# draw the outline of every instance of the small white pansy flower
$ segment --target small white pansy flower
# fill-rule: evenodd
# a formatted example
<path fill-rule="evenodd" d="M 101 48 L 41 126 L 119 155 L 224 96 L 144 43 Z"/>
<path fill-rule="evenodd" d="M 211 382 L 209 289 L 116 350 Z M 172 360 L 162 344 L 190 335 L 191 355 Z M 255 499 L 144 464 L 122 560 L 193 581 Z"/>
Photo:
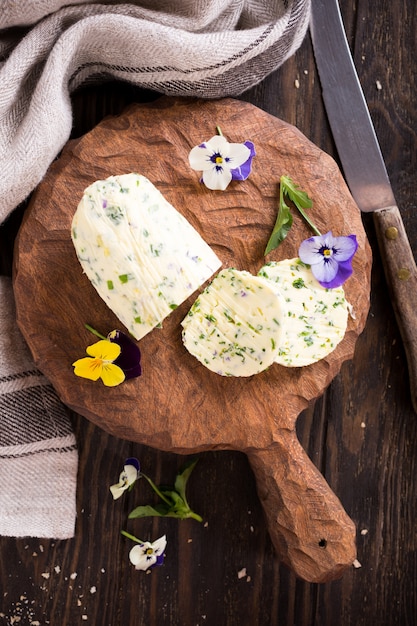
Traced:
<path fill-rule="evenodd" d="M 164 558 L 164 552 L 167 544 L 166 535 L 164 535 L 152 543 L 150 542 L 144 542 L 134 546 L 129 553 L 129 558 L 131 562 L 135 567 L 135 569 L 145 571 L 150 568 L 155 566 L 162 565 Z"/>
<path fill-rule="evenodd" d="M 138 459 L 133 458 L 128 458 L 125 463 L 124 468 L 120 474 L 118 483 L 110 486 L 110 490 L 115 501 L 117 499 L 138 479 L 140 467 Z"/>
<path fill-rule="evenodd" d="M 240 167 L 249 161 L 249 174 L 251 158 L 254 156 L 253 144 L 247 142 L 251 147 L 243 143 L 229 143 L 223 135 L 216 135 L 209 140 L 193 148 L 189 154 L 189 161 L 191 168 L 198 171 L 202 171 L 202 180 L 208 189 L 217 190 L 225 190 L 233 178 L 240 179 L 244 179 L 241 175 L 237 176 L 232 175 L 235 169 L 238 173 Z"/>

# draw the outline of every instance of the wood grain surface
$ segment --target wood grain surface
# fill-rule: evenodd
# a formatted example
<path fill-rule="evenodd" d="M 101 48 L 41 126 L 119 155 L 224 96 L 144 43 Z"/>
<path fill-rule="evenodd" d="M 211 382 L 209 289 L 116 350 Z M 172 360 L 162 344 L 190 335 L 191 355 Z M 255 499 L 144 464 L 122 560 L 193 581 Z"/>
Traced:
<path fill-rule="evenodd" d="M 247 451 L 254 470 L 272 539 L 280 556 L 301 577 L 319 583 L 339 576 L 356 559 L 354 526 L 299 444 L 295 432 L 295 420 L 312 399 L 321 394 L 339 370 L 343 361 L 353 356 L 355 341 L 364 327 L 369 308 L 371 255 L 359 212 L 343 180 L 336 163 L 294 128 L 251 104 L 230 99 L 214 101 L 163 98 L 152 104 L 129 107 L 122 115 L 110 117 L 79 140 L 70 142 L 34 193 L 16 242 L 14 284 L 18 322 L 39 368 L 50 379 L 65 404 L 114 435 L 170 452 L 190 454 L 212 449 L 232 449 Z M 70 235 L 72 218 L 85 188 L 99 178 L 136 171 L 148 177 L 180 213 L 198 230 L 226 267 L 236 267 L 256 274 L 265 262 L 263 252 L 276 219 L 279 177 L 287 172 L 313 199 L 312 218 L 322 233 L 332 230 L 335 235 L 356 233 L 359 247 L 354 259 L 354 273 L 345 286 L 346 296 L 353 309 L 344 339 L 325 359 L 309 367 L 291 368 L 274 365 L 257 376 L 238 378 L 218 376 L 197 362 L 182 345 L 180 323 L 196 298 L 195 294 L 176 309 L 162 325 L 141 339 L 143 375 L 114 389 L 75 377 L 71 365 L 94 339 L 84 328 L 85 321 L 105 334 L 121 325 L 88 281 L 76 257 Z M 189 149 L 211 137 L 218 123 L 230 141 L 254 140 L 257 153 L 249 180 L 231 185 L 225 193 L 208 190 L 188 165 Z M 312 234 L 303 220 L 295 214 L 294 225 L 284 243 L 266 259 L 277 260 L 296 257 L 300 242 Z"/>
<path fill-rule="evenodd" d="M 130 509 L 152 499 L 144 485 L 127 500 L 113 503 L 107 487 L 117 479 L 124 458 L 133 455 L 141 459 L 143 469 L 157 481 L 170 482 L 185 458 L 112 436 L 74 412 L 73 419 L 80 455 L 77 501 L 77 530 L 71 541 L 0 538 L 0 620 L 1 624 L 26 623 L 111 626 L 196 626 L 294 626 L 372 626 L 415 626 L 417 611 L 417 483 L 417 421 L 411 405 L 406 358 L 390 302 L 371 217 L 365 215 L 364 224 L 373 252 L 371 307 L 364 332 L 359 336 L 352 361 L 346 362 L 323 396 L 304 411 L 297 421 L 297 434 L 304 448 L 340 500 L 357 527 L 358 568 L 352 568 L 336 581 L 320 584 L 302 582 L 278 559 L 270 539 L 247 455 L 234 451 L 203 451 L 189 485 L 189 502 L 205 519 L 203 526 L 193 521 L 157 520 L 125 521 Z M 342 0 L 341 6 L 354 56 L 413 252 L 417 251 L 416 201 L 417 127 L 415 56 L 416 11 L 413 0 L 382 1 Z M 314 143 L 337 158 L 323 106 L 309 37 L 298 51 L 284 66 L 241 97 L 299 128 Z M 155 99 L 158 95 L 113 83 L 86 88 L 73 96 L 74 139 L 92 129 L 105 115 L 121 113 L 129 103 Z M 148 575 L 133 571 L 128 559 L 129 544 L 119 534 L 121 528 L 153 538 L 168 533 L 166 565 Z M 25 208 L 23 204 L 0 230 L 1 271 L 11 274 L 13 241 Z"/>

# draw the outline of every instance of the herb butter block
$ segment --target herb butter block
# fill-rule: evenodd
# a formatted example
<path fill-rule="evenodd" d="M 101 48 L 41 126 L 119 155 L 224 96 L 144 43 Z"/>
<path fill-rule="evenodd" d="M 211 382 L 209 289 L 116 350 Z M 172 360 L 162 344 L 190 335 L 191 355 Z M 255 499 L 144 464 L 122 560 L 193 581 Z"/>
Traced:
<path fill-rule="evenodd" d="M 275 285 L 245 271 L 229 268 L 221 271 L 197 299 L 182 323 L 183 329 L 182 336 L 184 344 L 188 351 L 210 370 L 224 376 L 250 376 L 265 370 L 274 362 L 281 340 L 282 299 L 277 295 Z"/>
<path fill-rule="evenodd" d="M 84 271 L 100 296 L 135 338 L 139 340 L 158 325 L 221 267 L 221 261 L 187 220 L 172 206 L 146 177 L 133 173 L 98 180 L 86 189 L 74 215 L 71 234 L 77 256 Z"/>
<path fill-rule="evenodd" d="M 268 280 L 285 300 L 286 318 L 282 323 L 283 327 L 278 353 L 275 360 L 278 364 L 291 367 L 305 366 L 317 362 L 332 352 L 344 337 L 347 326 L 349 305 L 346 300 L 343 288 L 327 289 L 322 287 L 314 277 L 310 268 L 296 258 L 276 262 L 272 262 L 262 267 L 258 275 Z"/>

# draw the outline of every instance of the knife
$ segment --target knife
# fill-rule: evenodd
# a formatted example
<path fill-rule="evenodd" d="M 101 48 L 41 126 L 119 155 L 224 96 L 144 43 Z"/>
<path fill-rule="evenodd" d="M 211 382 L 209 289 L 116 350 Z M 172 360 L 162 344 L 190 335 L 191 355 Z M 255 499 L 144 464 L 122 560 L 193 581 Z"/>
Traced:
<path fill-rule="evenodd" d="M 347 41 L 338 0 L 312 0 L 310 31 L 326 111 L 347 184 L 356 203 L 363 212 L 373 212 L 374 223 L 382 261 L 394 311 L 403 342 L 407 360 L 413 409 L 417 413 L 417 270 L 414 258 L 394 196 L 376 135 Z"/>

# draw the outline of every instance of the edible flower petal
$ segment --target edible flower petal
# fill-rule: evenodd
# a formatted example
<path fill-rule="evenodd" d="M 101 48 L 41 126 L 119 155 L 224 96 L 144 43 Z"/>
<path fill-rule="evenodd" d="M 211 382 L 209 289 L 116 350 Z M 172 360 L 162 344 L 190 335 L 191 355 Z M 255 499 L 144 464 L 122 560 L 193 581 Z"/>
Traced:
<path fill-rule="evenodd" d="M 234 173 L 235 179 L 242 180 L 249 174 L 252 156 L 252 148 L 245 144 L 229 143 L 223 135 L 216 135 L 209 140 L 193 148 L 189 154 L 189 162 L 192 169 L 203 172 L 202 176 L 202 180 L 209 189 L 216 190 L 225 190 L 231 181 Z M 248 165 L 244 169 L 244 174 L 239 173 L 239 168 L 249 161 Z"/>
<path fill-rule="evenodd" d="M 142 372 L 140 361 L 141 359 L 141 351 L 135 342 L 127 335 L 121 331 L 117 330 L 113 330 L 108 334 L 107 339 L 121 347 L 120 355 L 115 359 L 114 364 L 121 368 L 125 375 L 126 380 L 140 376 Z"/>
<path fill-rule="evenodd" d="M 75 375 L 94 381 L 101 379 L 105 386 L 117 386 L 125 380 L 125 375 L 122 369 L 117 365 L 113 363 L 120 354 L 121 350 L 120 346 L 106 339 L 103 339 L 87 347 L 86 351 L 89 356 L 79 359 L 72 364 L 74 368 Z"/>
<path fill-rule="evenodd" d="M 320 284 L 326 288 L 335 288 L 340 286 L 349 278 L 352 273 L 352 259 L 358 247 L 357 239 L 355 235 L 337 237 L 333 237 L 332 232 L 330 231 L 324 235 L 314 236 L 302 242 L 299 249 L 299 257 L 303 263 L 310 265 L 313 274 Z"/>
<path fill-rule="evenodd" d="M 255 148 L 253 142 L 249 141 L 245 141 L 244 144 L 250 150 L 250 154 L 248 158 L 242 165 L 231 170 L 232 180 L 246 180 L 251 172 L 252 160 L 256 153 Z"/>
<path fill-rule="evenodd" d="M 128 458 L 125 462 L 124 468 L 120 474 L 118 483 L 110 486 L 110 490 L 113 496 L 114 500 L 118 499 L 127 489 L 131 488 L 139 477 L 140 469 L 140 465 L 138 459 L 131 457 L 133 458 Z"/>
<path fill-rule="evenodd" d="M 145 571 L 150 568 L 162 565 L 164 560 L 164 552 L 167 544 L 166 535 L 164 535 L 152 543 L 148 542 L 139 543 L 130 550 L 129 557 L 131 562 L 135 567 L 135 569 Z"/>

